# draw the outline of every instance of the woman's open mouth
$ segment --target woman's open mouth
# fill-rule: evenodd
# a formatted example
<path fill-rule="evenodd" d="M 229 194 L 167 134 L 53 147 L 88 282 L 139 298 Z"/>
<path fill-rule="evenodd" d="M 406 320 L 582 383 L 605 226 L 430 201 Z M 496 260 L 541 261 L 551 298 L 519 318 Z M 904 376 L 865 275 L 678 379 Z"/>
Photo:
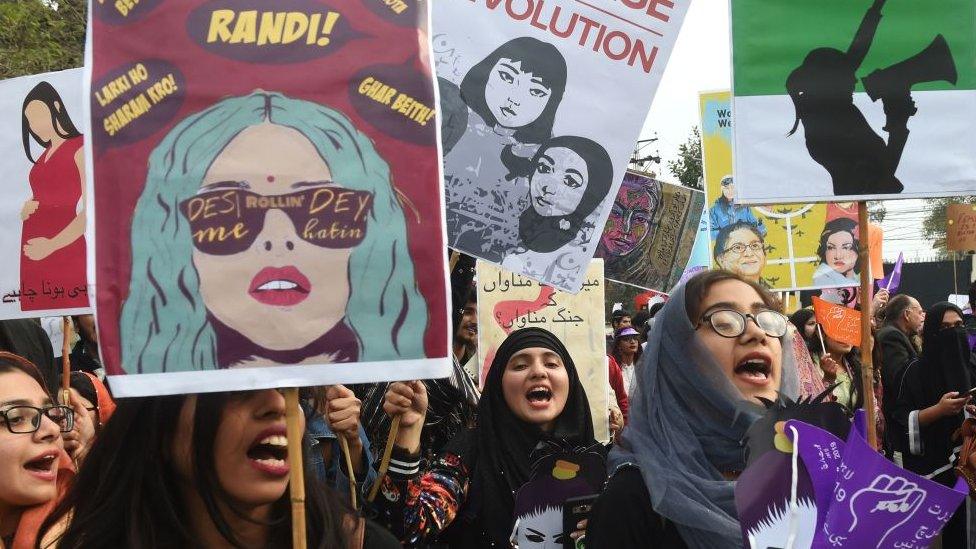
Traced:
<path fill-rule="evenodd" d="M 292 265 L 284 267 L 266 267 L 256 274 L 249 287 L 248 294 L 260 303 L 273 306 L 293 306 L 305 300 L 311 290 L 311 284 L 307 277 L 298 269 Z"/>
<path fill-rule="evenodd" d="M 550 388 L 541 385 L 530 388 L 526 393 L 526 398 L 528 401 L 531 408 L 536 409 L 547 409 L 552 399 L 552 392 Z"/>
<path fill-rule="evenodd" d="M 58 451 L 51 450 L 40 455 L 25 463 L 23 467 L 33 476 L 38 479 L 47 482 L 54 482 L 57 478 L 57 459 L 59 455 Z"/>
<path fill-rule="evenodd" d="M 274 477 L 283 477 L 288 475 L 290 470 L 288 460 L 288 442 L 284 426 L 265 430 L 259 435 L 248 449 L 246 454 L 250 464 L 259 471 Z"/>
<path fill-rule="evenodd" d="M 508 107 L 502 107 L 501 112 L 510 117 L 514 117 L 517 113 L 512 109 Z"/>
<path fill-rule="evenodd" d="M 750 355 L 741 361 L 734 369 L 734 373 L 737 378 L 748 383 L 759 386 L 765 386 L 769 384 L 771 380 L 772 368 L 768 358 L 756 355 Z"/>

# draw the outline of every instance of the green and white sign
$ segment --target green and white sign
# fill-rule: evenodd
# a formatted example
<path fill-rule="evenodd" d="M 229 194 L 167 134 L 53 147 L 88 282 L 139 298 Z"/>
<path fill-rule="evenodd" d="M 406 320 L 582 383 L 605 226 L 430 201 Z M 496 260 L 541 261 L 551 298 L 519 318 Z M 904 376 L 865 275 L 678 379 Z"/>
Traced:
<path fill-rule="evenodd" d="M 976 186 L 976 4 L 971 0 L 942 0 L 933 3 L 914 0 L 731 0 L 733 46 L 736 186 L 740 203 L 771 203 L 784 202 L 908 198 L 973 194 Z"/>

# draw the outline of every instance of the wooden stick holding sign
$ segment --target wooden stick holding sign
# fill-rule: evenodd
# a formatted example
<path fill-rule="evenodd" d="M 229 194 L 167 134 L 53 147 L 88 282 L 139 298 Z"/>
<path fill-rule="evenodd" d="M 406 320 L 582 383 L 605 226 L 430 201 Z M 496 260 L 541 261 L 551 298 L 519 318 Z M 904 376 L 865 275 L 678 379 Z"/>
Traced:
<path fill-rule="evenodd" d="M 290 468 L 290 476 L 289 489 L 291 505 L 293 549 L 306 549 L 306 527 L 304 474 L 302 454 L 302 444 L 303 432 L 300 419 L 302 412 L 299 401 L 299 392 L 297 388 L 287 388 L 283 390 L 286 401 L 286 430 L 288 442 L 288 456 Z"/>
<path fill-rule="evenodd" d="M 353 509 L 357 509 L 357 497 L 356 478 L 352 463 L 348 442 L 343 435 L 337 433 L 337 436 L 347 469 L 350 491 L 350 501 Z"/>
<path fill-rule="evenodd" d="M 61 404 L 65 406 L 70 406 L 70 374 L 71 370 L 70 361 L 70 341 L 72 333 L 72 321 L 70 316 L 66 316 L 62 318 L 63 337 L 62 346 L 62 356 L 61 389 L 60 394 L 61 400 Z"/>
<path fill-rule="evenodd" d="M 872 355 L 872 335 L 871 330 L 873 281 L 870 271 L 868 226 L 868 213 L 866 201 L 859 201 L 858 206 L 859 230 L 859 262 L 860 272 L 861 336 L 860 349 L 862 366 L 861 370 L 863 394 L 863 403 L 866 414 L 866 433 L 869 444 L 874 448 L 878 447 L 877 439 L 874 385 L 874 371 Z"/>

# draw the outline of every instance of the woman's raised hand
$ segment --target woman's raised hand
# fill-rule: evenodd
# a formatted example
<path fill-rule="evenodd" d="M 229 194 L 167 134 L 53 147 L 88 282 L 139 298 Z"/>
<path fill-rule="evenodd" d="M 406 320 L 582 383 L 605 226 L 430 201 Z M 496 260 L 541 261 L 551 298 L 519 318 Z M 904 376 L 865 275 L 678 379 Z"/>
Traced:
<path fill-rule="evenodd" d="M 384 412 L 391 417 L 400 417 L 400 427 L 396 439 L 396 445 L 406 450 L 412 454 L 418 453 L 420 449 L 420 437 L 424 422 L 428 405 L 428 398 L 425 385 L 419 381 L 391 383 L 386 393 L 383 406 Z"/>

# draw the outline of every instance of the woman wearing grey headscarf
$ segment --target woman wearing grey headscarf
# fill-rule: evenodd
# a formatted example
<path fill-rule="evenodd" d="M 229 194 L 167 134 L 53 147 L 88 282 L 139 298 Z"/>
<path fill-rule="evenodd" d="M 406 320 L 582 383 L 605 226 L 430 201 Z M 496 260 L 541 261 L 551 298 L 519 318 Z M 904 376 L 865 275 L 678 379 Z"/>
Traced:
<path fill-rule="evenodd" d="M 643 547 L 731 548 L 743 545 L 734 503 L 735 479 L 744 467 L 743 437 L 750 426 L 765 410 L 759 399 L 797 398 L 798 380 L 792 357 L 792 346 L 785 343 L 787 318 L 778 312 L 776 299 L 757 284 L 725 271 L 706 271 L 676 288 L 653 326 L 639 372 L 629 420 L 618 446 L 611 452 L 609 465 L 615 472 L 591 512 L 585 540 L 588 549 Z"/>

